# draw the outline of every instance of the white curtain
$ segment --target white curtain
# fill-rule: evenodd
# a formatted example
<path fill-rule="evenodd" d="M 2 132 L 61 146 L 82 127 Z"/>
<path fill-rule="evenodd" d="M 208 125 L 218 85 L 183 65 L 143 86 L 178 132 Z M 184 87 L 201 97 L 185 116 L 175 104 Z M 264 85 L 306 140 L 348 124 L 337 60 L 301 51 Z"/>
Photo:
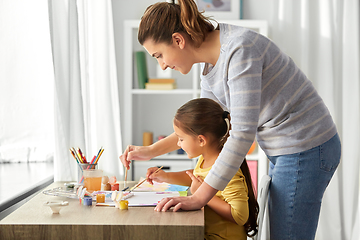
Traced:
<path fill-rule="evenodd" d="M 321 240 L 335 239 L 344 240 L 356 240 L 360 239 L 359 230 L 360 226 L 359 217 L 359 196 L 360 130 L 359 126 L 360 122 L 360 51 L 359 47 L 360 41 L 360 19 L 359 0 L 272 0 L 272 16 L 270 22 L 270 33 L 272 39 L 284 50 L 288 53 L 307 75 L 325 101 L 335 121 L 342 141 L 342 160 L 324 195 L 316 239 Z"/>
<path fill-rule="evenodd" d="M 53 110 L 53 72 L 47 6 L 47 2 L 42 1 L 0 0 L 0 7 L 0 162 L 25 162 L 48 161 L 52 160 L 54 151 Z"/>
<path fill-rule="evenodd" d="M 105 175 L 120 177 L 123 173 L 123 168 L 118 158 L 122 151 L 120 124 L 119 93 L 117 78 L 113 28 L 112 8 L 111 0 L 49 0 L 49 9 L 55 77 L 55 136 L 56 140 L 54 162 L 55 167 L 54 176 L 54 181 L 65 181 L 76 180 L 78 167 L 69 150 L 70 147 L 80 147 L 85 154 L 88 160 L 98 153 L 99 149 L 103 147 L 104 151 L 98 163 Z"/>

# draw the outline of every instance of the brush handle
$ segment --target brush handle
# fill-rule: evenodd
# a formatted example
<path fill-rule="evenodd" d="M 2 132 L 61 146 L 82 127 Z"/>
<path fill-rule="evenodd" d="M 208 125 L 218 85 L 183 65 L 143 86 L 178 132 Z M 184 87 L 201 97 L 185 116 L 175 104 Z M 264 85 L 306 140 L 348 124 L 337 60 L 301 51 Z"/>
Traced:
<path fill-rule="evenodd" d="M 145 179 L 133 187 L 129 192 L 133 191 L 135 189 L 145 182 L 148 178 Z M 153 173 L 152 174 L 156 173 L 162 169 L 164 167 L 162 166 L 159 168 Z"/>

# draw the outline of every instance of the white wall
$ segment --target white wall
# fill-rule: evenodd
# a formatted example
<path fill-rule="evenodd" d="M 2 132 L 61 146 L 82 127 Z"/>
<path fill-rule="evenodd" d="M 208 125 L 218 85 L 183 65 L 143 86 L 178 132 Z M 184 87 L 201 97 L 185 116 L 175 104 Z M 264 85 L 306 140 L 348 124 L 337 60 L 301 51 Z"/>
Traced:
<path fill-rule="evenodd" d="M 265 20 L 269 20 L 271 16 L 272 2 L 271 0 L 243 0 L 243 19 L 252 19 Z"/>
<path fill-rule="evenodd" d="M 123 93 L 124 81 L 123 82 L 124 58 L 124 20 L 139 20 L 143 14 L 146 8 L 157 1 L 149 0 L 123 1 L 125 0 L 112 0 L 113 8 L 114 27 L 115 45 L 117 66 L 118 84 L 120 96 L 120 113 L 124 108 L 124 101 L 122 93 Z M 121 113 L 121 128 L 124 129 L 123 120 L 125 116 Z M 127 148 L 123 145 L 123 149 Z"/>

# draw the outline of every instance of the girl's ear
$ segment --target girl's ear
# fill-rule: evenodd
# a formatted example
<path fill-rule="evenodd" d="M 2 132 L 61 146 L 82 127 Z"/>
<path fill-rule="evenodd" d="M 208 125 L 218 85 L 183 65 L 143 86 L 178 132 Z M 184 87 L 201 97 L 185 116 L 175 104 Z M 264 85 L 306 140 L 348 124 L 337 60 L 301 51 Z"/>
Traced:
<path fill-rule="evenodd" d="M 203 135 L 198 135 L 199 144 L 202 148 L 203 147 L 205 146 L 207 142 L 207 138 Z"/>
<path fill-rule="evenodd" d="M 181 49 L 183 49 L 185 46 L 185 39 L 183 35 L 177 32 L 175 33 L 173 33 L 172 36 L 173 43 Z"/>

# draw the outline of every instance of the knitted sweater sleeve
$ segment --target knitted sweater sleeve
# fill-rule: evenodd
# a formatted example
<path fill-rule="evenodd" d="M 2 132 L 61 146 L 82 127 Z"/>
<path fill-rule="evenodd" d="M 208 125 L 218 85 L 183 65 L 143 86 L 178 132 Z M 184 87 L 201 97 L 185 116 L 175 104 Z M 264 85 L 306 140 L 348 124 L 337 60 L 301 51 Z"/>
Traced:
<path fill-rule="evenodd" d="M 222 60 L 220 75 L 214 76 L 217 80 L 204 89 L 202 96 L 216 98 L 221 102 L 224 102 L 230 113 L 231 119 L 231 128 L 230 135 L 219 156 L 205 180 L 206 183 L 218 190 L 223 190 L 238 170 L 244 159 L 255 137 L 259 119 L 261 96 L 262 68 L 264 50 L 259 50 L 256 45 L 256 40 L 250 41 L 249 39 L 248 43 L 240 45 L 233 41 L 228 44 L 226 51 L 226 56 Z M 210 92 L 214 93 L 211 96 Z"/>

